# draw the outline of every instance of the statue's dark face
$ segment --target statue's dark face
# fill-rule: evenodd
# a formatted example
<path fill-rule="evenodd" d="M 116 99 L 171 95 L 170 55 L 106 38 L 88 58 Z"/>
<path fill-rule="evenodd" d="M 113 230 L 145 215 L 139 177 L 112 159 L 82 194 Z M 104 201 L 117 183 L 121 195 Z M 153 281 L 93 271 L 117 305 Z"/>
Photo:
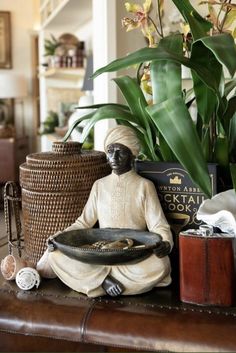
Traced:
<path fill-rule="evenodd" d="M 132 154 L 131 150 L 127 147 L 119 143 L 109 144 L 107 151 L 107 156 L 108 162 L 114 172 L 118 175 L 120 175 L 130 170 L 131 170 L 134 156 Z"/>

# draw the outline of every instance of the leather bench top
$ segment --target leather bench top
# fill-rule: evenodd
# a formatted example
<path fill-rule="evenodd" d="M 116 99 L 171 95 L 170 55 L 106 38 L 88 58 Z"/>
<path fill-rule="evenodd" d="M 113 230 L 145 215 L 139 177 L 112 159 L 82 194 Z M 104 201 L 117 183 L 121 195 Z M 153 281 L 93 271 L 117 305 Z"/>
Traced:
<path fill-rule="evenodd" d="M 178 289 L 173 285 L 167 288 L 155 289 L 145 294 L 134 296 L 124 296 L 114 299 L 108 296 L 91 299 L 70 289 L 58 280 L 43 280 L 39 288 L 31 291 L 21 291 L 14 282 L 4 281 L 0 274 L 0 332 L 4 332 L 65 340 L 77 342 L 84 342 L 114 347 L 151 351 L 161 351 L 165 350 L 174 352 L 195 351 L 213 352 L 222 351 L 236 351 L 236 307 L 227 308 L 215 307 L 205 307 L 181 303 L 178 298 Z"/>

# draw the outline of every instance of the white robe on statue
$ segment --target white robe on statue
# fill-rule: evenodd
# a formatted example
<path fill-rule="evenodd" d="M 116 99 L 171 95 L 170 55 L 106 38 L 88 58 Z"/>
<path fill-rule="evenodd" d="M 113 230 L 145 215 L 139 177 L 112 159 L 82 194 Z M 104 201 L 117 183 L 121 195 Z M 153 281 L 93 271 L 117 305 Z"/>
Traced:
<path fill-rule="evenodd" d="M 96 181 L 93 186 L 88 200 L 80 217 L 70 226 L 65 231 L 88 228 L 92 228 L 98 220 L 100 228 L 124 228 L 142 230 L 148 230 L 161 235 L 164 241 L 168 241 L 172 248 L 173 244 L 171 231 L 163 213 L 154 185 L 152 182 L 140 176 L 133 170 L 121 175 L 112 174 Z M 72 259 L 57 250 L 49 253 L 49 261 L 52 268 L 56 275 L 66 284 L 71 288 L 90 297 L 94 297 L 106 294 L 101 285 L 106 277 L 110 275 L 122 283 L 125 288 L 123 295 L 128 295 L 146 292 L 156 286 L 168 286 L 171 282 L 170 274 L 171 270 L 169 257 L 158 258 L 155 254 L 135 264 L 111 265 L 100 265 L 88 264 Z"/>

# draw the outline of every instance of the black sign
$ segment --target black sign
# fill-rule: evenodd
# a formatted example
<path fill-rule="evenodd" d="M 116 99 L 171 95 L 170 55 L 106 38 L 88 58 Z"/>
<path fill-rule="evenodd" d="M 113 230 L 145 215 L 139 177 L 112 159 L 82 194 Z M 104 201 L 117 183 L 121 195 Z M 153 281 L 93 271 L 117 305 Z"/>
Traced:
<path fill-rule="evenodd" d="M 196 214 L 200 205 L 206 198 L 202 191 L 193 183 L 185 169 L 179 163 L 158 162 L 140 161 L 136 161 L 136 171 L 142 176 L 152 181 L 156 188 L 163 210 L 168 221 L 176 235 L 183 229 L 198 228 L 201 222 L 196 219 Z M 217 173 L 216 164 L 209 164 L 208 168 L 212 184 L 212 194 L 216 194 L 216 179 Z"/>

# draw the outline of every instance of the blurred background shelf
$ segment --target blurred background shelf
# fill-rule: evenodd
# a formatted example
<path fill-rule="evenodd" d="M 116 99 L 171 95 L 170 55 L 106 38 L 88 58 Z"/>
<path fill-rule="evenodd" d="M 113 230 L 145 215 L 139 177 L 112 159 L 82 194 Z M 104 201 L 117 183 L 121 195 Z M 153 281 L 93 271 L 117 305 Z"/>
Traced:
<path fill-rule="evenodd" d="M 51 78 L 55 79 L 64 80 L 70 80 L 75 81 L 82 80 L 85 74 L 85 69 L 83 68 L 49 68 L 39 74 L 39 77 Z"/>

